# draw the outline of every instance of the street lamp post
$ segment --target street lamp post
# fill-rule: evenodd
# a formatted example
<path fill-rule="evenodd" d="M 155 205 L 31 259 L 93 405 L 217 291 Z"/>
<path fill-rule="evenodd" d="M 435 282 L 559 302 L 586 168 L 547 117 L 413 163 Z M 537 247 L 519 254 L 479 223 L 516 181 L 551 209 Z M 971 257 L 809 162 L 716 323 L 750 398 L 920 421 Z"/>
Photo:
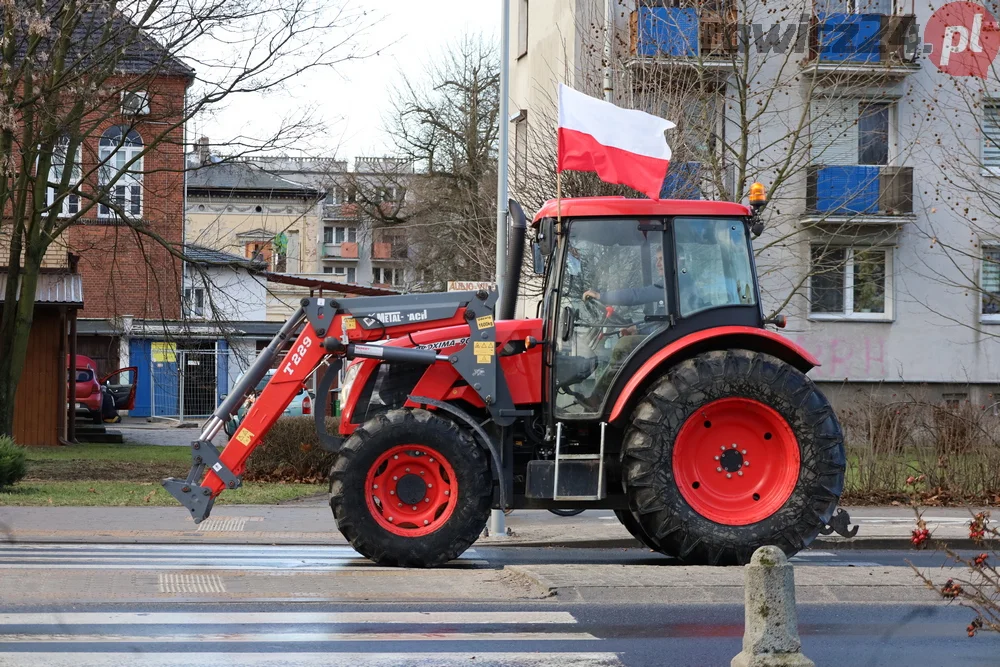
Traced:
<path fill-rule="evenodd" d="M 509 67 L 510 63 L 509 52 L 509 20 L 510 0 L 501 0 L 501 50 L 498 128 L 499 132 L 497 207 L 496 254 L 496 280 L 499 304 L 505 285 L 505 271 L 507 244 L 508 159 L 509 129 L 508 111 L 509 107 Z M 491 535 L 498 536 L 506 534 L 504 513 L 502 509 L 491 511 L 489 530 Z"/>

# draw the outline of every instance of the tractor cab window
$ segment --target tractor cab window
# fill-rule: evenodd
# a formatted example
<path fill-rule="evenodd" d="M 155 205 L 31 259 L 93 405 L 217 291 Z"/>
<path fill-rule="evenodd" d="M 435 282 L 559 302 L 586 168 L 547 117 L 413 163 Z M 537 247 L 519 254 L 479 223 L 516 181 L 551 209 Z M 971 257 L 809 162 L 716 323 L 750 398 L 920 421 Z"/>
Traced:
<path fill-rule="evenodd" d="M 677 276 L 680 316 L 686 316 L 707 309 L 723 306 L 756 304 L 756 296 L 746 227 L 741 220 L 733 218 L 675 218 L 674 223 L 674 235 L 676 240 Z"/>
<path fill-rule="evenodd" d="M 560 418 L 593 416 L 599 412 L 618 372 L 631 353 L 644 339 L 663 326 L 667 309 L 664 283 L 662 233 L 658 224 L 632 219 L 577 219 L 571 223 L 564 253 L 555 317 L 553 366 L 556 416 Z"/>

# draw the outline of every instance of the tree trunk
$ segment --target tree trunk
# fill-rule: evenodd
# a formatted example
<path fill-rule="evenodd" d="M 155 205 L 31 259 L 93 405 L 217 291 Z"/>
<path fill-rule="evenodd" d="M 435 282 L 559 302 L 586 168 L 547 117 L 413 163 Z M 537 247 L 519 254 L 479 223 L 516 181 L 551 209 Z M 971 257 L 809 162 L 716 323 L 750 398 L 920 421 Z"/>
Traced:
<path fill-rule="evenodd" d="M 40 262 L 37 258 L 27 257 L 22 271 L 20 295 L 14 315 L 14 325 L 0 337 L 0 349 L 4 350 L 0 363 L 0 436 L 6 435 L 13 436 L 13 426 L 16 392 L 23 370 L 32 324 L 36 289 L 39 276 Z"/>

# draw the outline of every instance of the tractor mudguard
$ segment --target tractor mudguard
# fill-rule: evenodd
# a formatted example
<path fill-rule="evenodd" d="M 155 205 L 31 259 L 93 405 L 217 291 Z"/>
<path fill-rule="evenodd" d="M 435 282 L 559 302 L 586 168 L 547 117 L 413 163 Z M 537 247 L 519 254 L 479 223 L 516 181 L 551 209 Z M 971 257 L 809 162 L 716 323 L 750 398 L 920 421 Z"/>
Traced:
<path fill-rule="evenodd" d="M 761 328 L 741 326 L 720 326 L 696 332 L 683 337 L 665 346 L 648 359 L 629 380 L 616 399 L 608 422 L 614 422 L 622 416 L 637 390 L 661 368 L 666 368 L 678 359 L 690 356 L 691 351 L 698 353 L 712 349 L 742 348 L 773 355 L 804 373 L 820 365 L 819 360 L 802 347 L 780 334 Z"/>

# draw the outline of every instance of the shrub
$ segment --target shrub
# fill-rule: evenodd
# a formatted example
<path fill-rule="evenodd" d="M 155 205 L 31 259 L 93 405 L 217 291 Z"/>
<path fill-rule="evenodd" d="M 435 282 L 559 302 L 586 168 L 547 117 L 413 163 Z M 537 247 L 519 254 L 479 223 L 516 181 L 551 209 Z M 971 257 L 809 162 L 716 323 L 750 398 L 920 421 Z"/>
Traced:
<path fill-rule="evenodd" d="M 27 468 L 25 450 L 14 442 L 12 438 L 5 436 L 0 436 L 0 488 L 10 486 L 18 482 L 25 476 Z"/>
<path fill-rule="evenodd" d="M 335 455 L 320 448 L 313 416 L 282 417 L 274 424 L 250 458 L 244 475 L 246 479 L 256 481 L 317 482 L 326 479 L 332 466 Z M 326 422 L 327 433 L 337 433 L 338 419 L 327 417 Z"/>

